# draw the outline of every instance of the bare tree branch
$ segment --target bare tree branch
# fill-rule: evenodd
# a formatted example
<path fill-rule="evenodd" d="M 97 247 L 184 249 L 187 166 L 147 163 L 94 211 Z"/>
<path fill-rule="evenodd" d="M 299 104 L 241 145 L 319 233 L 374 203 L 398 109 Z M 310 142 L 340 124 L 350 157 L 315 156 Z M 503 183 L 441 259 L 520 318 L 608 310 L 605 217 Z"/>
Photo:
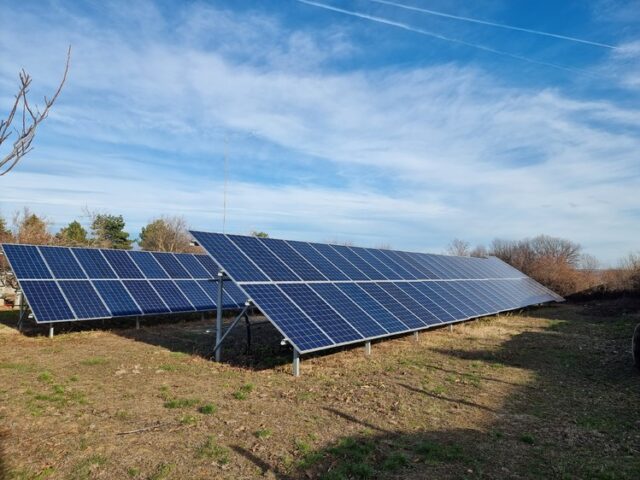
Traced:
<path fill-rule="evenodd" d="M 29 88 L 32 80 L 29 74 L 23 70 L 19 73 L 20 87 L 12 107 L 6 120 L 0 120 L 0 147 L 6 141 L 13 132 L 10 130 L 16 113 L 22 105 L 22 129 L 13 128 L 18 136 L 8 154 L 0 159 L 0 176 L 5 175 L 11 171 L 23 157 L 33 149 L 32 144 L 37 128 L 47 117 L 51 108 L 56 101 L 66 81 L 70 64 L 71 46 L 68 47 L 65 69 L 62 79 L 54 95 L 49 99 L 44 96 L 44 108 L 41 113 L 37 105 L 34 111 L 30 105 L 28 99 Z M 27 114 L 30 119 L 27 121 Z"/>

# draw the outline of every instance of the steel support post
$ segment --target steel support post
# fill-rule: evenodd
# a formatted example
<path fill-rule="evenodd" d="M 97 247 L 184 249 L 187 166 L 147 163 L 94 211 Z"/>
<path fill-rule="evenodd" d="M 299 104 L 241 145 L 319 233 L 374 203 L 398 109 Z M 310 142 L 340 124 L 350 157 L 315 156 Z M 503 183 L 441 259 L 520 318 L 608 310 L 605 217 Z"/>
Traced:
<path fill-rule="evenodd" d="M 245 314 L 245 319 L 247 338 L 247 354 L 249 354 L 251 350 L 251 323 L 248 314 Z"/>
<path fill-rule="evenodd" d="M 294 347 L 293 353 L 293 357 L 292 372 L 294 377 L 299 377 L 300 375 L 300 355 L 298 351 Z"/>
<path fill-rule="evenodd" d="M 365 354 L 366 356 L 370 356 L 371 354 L 371 343 L 372 342 L 369 341 L 365 342 L 364 351 L 365 349 Z"/>
<path fill-rule="evenodd" d="M 452 333 L 453 331 L 453 324 L 450 324 L 449 327 L 450 332 Z"/>
<path fill-rule="evenodd" d="M 414 337 L 415 342 L 419 342 L 419 332 L 417 331 L 415 331 L 413 335 Z"/>
<path fill-rule="evenodd" d="M 49 338 L 53 338 L 54 336 L 54 328 L 53 323 L 49 323 L 49 329 L 48 336 Z"/>
<path fill-rule="evenodd" d="M 20 299 L 19 308 L 19 315 L 18 326 L 17 324 L 18 331 L 22 331 L 22 327 L 24 319 L 25 311 L 24 303 L 23 298 Z M 19 290 L 16 294 L 16 298 L 23 296 Z"/>
<path fill-rule="evenodd" d="M 216 356 L 220 349 L 223 342 L 227 336 L 233 329 L 239 321 L 239 320 L 245 316 L 247 311 L 249 308 L 249 304 L 247 303 L 244 308 L 240 313 L 233 321 L 226 331 L 217 342 L 214 348 L 214 353 Z"/>
<path fill-rule="evenodd" d="M 135 318 L 136 323 L 135 326 L 136 330 L 139 330 L 140 328 L 140 318 L 138 317 Z"/>
<path fill-rule="evenodd" d="M 215 361 L 220 363 L 221 359 L 221 350 L 220 345 L 222 337 L 222 331 L 223 295 L 223 286 L 224 272 L 219 270 L 218 275 L 218 288 L 217 293 L 216 316 L 216 344 L 218 347 L 215 351 Z"/>

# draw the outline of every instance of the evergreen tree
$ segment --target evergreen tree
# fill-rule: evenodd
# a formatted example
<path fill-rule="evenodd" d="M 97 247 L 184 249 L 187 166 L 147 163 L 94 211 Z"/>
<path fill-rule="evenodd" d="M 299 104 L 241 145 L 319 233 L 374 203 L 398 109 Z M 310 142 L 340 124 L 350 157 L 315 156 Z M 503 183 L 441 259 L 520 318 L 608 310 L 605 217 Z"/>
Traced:
<path fill-rule="evenodd" d="M 61 244 L 71 246 L 83 246 L 88 244 L 87 232 L 78 221 L 73 221 L 68 226 L 63 228 L 56 234 L 56 238 Z"/>
<path fill-rule="evenodd" d="M 129 233 L 124 230 L 125 226 L 125 222 L 121 214 L 118 216 L 106 214 L 96 214 L 93 219 L 91 228 L 94 240 L 98 247 L 107 248 L 123 249 L 130 250 L 133 242 L 129 237 Z"/>

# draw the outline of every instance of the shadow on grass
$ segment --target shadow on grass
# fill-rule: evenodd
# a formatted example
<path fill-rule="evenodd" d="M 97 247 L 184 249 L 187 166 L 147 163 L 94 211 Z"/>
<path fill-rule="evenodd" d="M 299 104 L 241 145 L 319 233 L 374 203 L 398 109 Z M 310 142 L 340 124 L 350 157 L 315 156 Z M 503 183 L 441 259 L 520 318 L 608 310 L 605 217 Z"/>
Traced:
<path fill-rule="evenodd" d="M 385 478 L 410 479 L 437 478 L 590 478 L 607 480 L 640 478 L 640 405 L 637 394 L 640 388 L 640 376 L 633 368 L 628 346 L 638 316 L 594 316 L 589 314 L 590 305 L 565 305 L 560 308 L 548 307 L 528 311 L 533 324 L 537 318 L 550 320 L 544 329 L 534 328 L 511 337 L 494 350 L 475 349 L 472 341 L 469 349 L 429 349 L 468 365 L 470 372 L 474 363 L 485 360 L 493 368 L 516 368 L 531 371 L 533 380 L 526 386 L 514 385 L 500 407 L 488 408 L 468 398 L 444 398 L 411 384 L 409 380 L 396 383 L 408 392 L 401 400 L 416 407 L 430 408 L 437 400 L 490 412 L 482 428 L 441 429 L 429 423 L 412 431 L 394 429 L 382 414 L 374 424 L 369 413 L 359 414 L 356 405 L 350 413 L 341 408 L 325 407 L 345 429 L 359 431 L 332 444 L 300 452 L 290 465 L 272 464 L 248 450 L 236 446 L 235 451 L 256 465 L 263 473 L 270 472 L 278 479 L 319 478 L 324 480 Z M 456 415 L 455 411 L 447 410 L 446 415 Z"/>

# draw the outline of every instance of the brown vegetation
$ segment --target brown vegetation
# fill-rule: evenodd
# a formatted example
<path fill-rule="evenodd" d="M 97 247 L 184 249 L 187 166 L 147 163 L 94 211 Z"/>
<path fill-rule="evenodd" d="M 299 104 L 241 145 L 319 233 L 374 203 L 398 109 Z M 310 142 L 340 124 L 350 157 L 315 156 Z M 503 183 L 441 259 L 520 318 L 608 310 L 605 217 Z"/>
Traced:
<path fill-rule="evenodd" d="M 301 378 L 290 375 L 291 352 L 279 345 L 280 336 L 268 323 L 255 327 L 253 354 L 246 355 L 243 328 L 233 331 L 223 350 L 224 363 L 217 364 L 202 357 L 212 349 L 211 321 L 157 324 L 143 329 L 87 330 L 61 334 L 52 339 L 16 333 L 9 318 L 0 327 L 0 420 L 11 427 L 4 454 L 13 478 L 250 479 L 349 479 L 576 478 L 636 479 L 640 477 L 639 437 L 640 407 L 637 396 L 640 380 L 632 365 L 628 338 L 638 320 L 638 304 L 604 301 L 550 306 L 515 315 L 493 317 L 419 335 L 419 341 L 406 337 L 374 343 L 372 357 L 365 357 L 361 347 L 303 358 Z"/>

